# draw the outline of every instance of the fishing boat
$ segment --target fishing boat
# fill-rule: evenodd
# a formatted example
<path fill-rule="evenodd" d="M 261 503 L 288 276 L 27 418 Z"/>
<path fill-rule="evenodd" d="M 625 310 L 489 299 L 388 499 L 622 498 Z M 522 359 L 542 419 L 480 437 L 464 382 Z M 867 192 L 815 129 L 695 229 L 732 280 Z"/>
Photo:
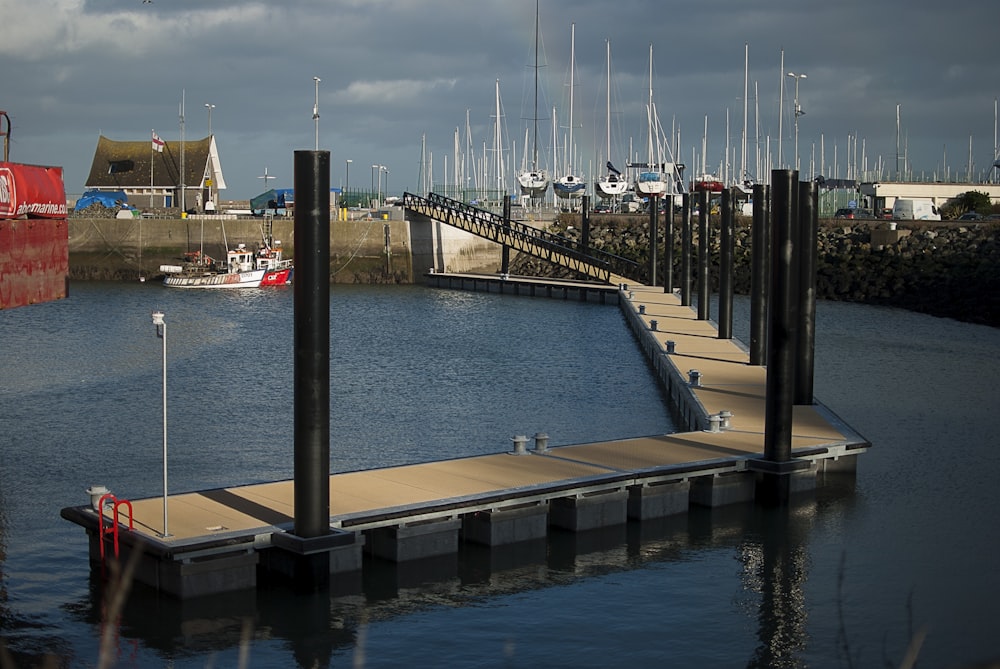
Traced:
<path fill-rule="evenodd" d="M 606 164 L 607 174 L 596 182 L 596 193 L 603 199 L 612 199 L 625 194 L 629 188 L 629 182 L 613 164 L 610 159 L 611 151 L 611 63 L 610 40 L 606 40 L 607 87 L 606 102 L 606 148 L 608 159 Z"/>
<path fill-rule="evenodd" d="M 537 135 L 538 131 L 538 47 L 539 37 L 538 4 L 536 0 L 535 31 L 534 101 L 534 107 L 532 147 L 532 157 L 530 169 L 527 165 L 527 152 L 525 152 L 525 163 L 517 176 L 521 194 L 533 199 L 542 199 L 547 191 L 549 183 L 549 177 L 546 171 L 538 167 Z"/>
<path fill-rule="evenodd" d="M 281 242 L 273 240 L 270 234 L 265 234 L 256 249 L 248 249 L 245 244 L 238 244 L 236 248 L 228 250 L 225 261 L 212 258 L 200 250 L 185 254 L 185 262 L 181 265 L 161 265 L 160 269 L 165 275 L 163 284 L 168 287 L 194 289 L 231 288 L 255 288 L 283 286 L 291 283 L 294 269 L 293 261 L 282 258 Z"/>

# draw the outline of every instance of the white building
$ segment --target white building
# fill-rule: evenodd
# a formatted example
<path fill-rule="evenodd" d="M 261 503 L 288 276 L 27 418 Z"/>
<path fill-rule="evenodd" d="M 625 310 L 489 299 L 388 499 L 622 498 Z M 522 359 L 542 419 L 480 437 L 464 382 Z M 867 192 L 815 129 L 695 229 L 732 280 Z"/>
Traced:
<path fill-rule="evenodd" d="M 908 182 L 869 182 L 860 184 L 860 194 L 867 199 L 866 207 L 878 211 L 885 209 L 892 209 L 897 198 L 924 198 L 932 200 L 935 206 L 939 208 L 950 200 L 970 191 L 986 193 L 993 204 L 1000 203 L 1000 184 L 980 183 Z"/>

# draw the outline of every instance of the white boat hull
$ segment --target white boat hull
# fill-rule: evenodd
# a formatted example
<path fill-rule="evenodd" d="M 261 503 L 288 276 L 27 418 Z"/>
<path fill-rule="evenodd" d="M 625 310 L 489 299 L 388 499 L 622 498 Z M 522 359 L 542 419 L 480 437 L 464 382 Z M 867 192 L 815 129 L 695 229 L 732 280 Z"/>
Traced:
<path fill-rule="evenodd" d="M 539 198 L 544 196 L 549 186 L 549 180 L 545 172 L 537 171 L 523 172 L 517 176 L 521 194 L 534 198 Z"/>
<path fill-rule="evenodd" d="M 645 172 L 641 174 L 636 181 L 635 186 L 636 192 L 648 197 L 660 197 L 666 195 L 669 189 L 669 184 L 662 174 Z"/>
<path fill-rule="evenodd" d="M 619 176 L 613 175 L 605 179 L 597 182 L 596 186 L 597 194 L 604 199 L 608 199 L 624 195 L 629 190 L 629 182 Z"/>
<path fill-rule="evenodd" d="M 164 286 L 178 288 L 199 288 L 203 289 L 226 288 L 259 288 L 268 270 L 262 269 L 244 272 L 195 275 L 167 275 L 164 280 Z"/>
<path fill-rule="evenodd" d="M 583 181 L 573 175 L 567 175 L 559 179 L 553 183 L 553 189 L 557 196 L 565 199 L 580 198 L 585 193 L 586 185 Z"/>

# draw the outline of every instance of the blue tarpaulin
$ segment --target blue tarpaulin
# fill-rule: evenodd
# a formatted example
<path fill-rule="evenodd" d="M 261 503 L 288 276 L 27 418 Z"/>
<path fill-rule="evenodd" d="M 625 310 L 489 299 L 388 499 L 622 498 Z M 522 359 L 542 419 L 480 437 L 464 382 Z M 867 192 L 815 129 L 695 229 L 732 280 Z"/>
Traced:
<path fill-rule="evenodd" d="M 127 206 L 127 194 L 123 191 L 94 191 L 86 191 L 76 202 L 75 209 L 80 210 L 96 203 L 106 208 L 113 209 L 119 209 Z"/>

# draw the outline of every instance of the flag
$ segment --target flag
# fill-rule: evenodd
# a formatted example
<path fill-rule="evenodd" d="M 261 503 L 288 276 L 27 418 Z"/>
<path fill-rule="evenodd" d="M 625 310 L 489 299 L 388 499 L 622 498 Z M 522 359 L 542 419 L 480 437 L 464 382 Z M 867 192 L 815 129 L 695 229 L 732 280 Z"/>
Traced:
<path fill-rule="evenodd" d="M 152 149 L 158 152 L 162 152 L 165 145 L 165 143 L 153 130 L 152 135 Z"/>

